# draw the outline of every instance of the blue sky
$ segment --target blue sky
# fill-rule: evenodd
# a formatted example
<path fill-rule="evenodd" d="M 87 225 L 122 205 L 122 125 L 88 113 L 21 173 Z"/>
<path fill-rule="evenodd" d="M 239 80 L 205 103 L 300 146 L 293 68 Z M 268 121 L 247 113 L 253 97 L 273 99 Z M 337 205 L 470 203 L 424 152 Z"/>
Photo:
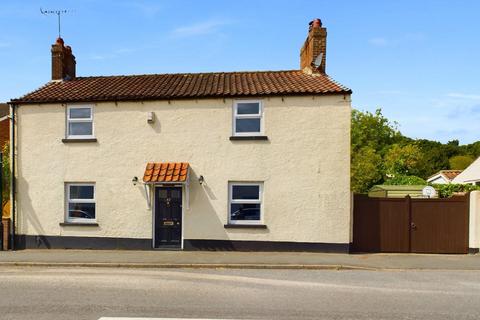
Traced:
<path fill-rule="evenodd" d="M 65 8 L 74 10 L 63 18 L 62 36 L 67 44 L 72 46 L 77 59 L 77 76 L 185 72 L 297 69 L 299 62 L 299 50 L 306 36 L 308 21 L 320 17 L 328 30 L 327 59 L 327 73 L 353 90 L 353 107 L 363 110 L 374 110 L 380 106 L 387 117 L 400 123 L 400 129 L 406 136 L 443 141 L 458 139 L 462 144 L 480 140 L 480 18 L 480 1 L 473 0 L 457 1 L 428 0 L 422 1 L 281 1 L 216 1 L 129 1 L 125 0 L 107 1 L 80 0 L 74 1 L 19 1 L 1 0 L 0 5 L 0 101 L 6 101 L 30 91 L 50 80 L 50 45 L 55 41 L 57 34 L 57 18 L 40 15 L 39 8 L 50 9 Z"/>

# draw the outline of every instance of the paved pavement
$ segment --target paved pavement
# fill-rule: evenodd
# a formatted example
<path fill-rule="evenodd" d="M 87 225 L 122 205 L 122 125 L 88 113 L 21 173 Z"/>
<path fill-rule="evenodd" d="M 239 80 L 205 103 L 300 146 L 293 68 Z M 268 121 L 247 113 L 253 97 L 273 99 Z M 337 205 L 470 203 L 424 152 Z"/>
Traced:
<path fill-rule="evenodd" d="M 357 270 L 336 271 L 332 270 L 273 270 L 197 269 L 73 268 L 19 267 L 2 267 L 0 271 L 0 318 L 11 320 L 40 320 L 65 319 L 96 320 L 102 317 L 135 317 L 213 319 L 334 319 L 339 320 L 350 319 L 480 319 L 480 271 L 388 271 L 368 272 Z"/>
<path fill-rule="evenodd" d="M 0 266 L 19 265 L 88 266 L 159 267 L 209 267 L 242 268 L 289 268 L 334 269 L 405 269 L 480 270 L 480 255 L 430 255 L 408 254 L 339 254 L 271 252 L 220 252 L 198 251 L 130 251 L 82 250 L 22 250 L 0 252 Z"/>

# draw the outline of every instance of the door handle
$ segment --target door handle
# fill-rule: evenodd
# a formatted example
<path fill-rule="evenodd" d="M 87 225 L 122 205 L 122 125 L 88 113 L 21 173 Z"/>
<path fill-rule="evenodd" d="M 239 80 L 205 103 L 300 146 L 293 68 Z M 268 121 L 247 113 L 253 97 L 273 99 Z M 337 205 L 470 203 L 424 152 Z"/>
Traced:
<path fill-rule="evenodd" d="M 412 230 L 416 230 L 417 228 L 416 224 L 412 222 L 411 224 L 411 228 Z"/>

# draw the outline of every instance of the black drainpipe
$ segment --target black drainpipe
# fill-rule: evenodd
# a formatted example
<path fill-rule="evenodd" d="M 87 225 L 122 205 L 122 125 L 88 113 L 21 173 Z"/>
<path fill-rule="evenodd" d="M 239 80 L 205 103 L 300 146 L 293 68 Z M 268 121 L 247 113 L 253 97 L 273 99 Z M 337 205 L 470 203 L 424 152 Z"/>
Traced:
<path fill-rule="evenodd" d="M 16 188 L 15 167 L 15 126 L 15 104 L 10 104 L 11 121 L 10 130 L 11 141 L 10 146 L 10 150 L 11 158 L 10 156 L 11 172 L 11 221 L 11 250 L 15 250 L 15 230 L 16 202 L 15 197 L 16 191 L 15 193 Z"/>

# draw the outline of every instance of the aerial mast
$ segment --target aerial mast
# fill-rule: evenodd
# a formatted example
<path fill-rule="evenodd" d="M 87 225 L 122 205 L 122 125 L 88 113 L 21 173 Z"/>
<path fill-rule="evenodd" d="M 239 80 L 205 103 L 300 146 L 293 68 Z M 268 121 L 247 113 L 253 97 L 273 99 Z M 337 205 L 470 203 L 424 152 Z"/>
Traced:
<path fill-rule="evenodd" d="M 61 15 L 64 14 L 68 13 L 70 10 L 65 9 L 59 10 L 44 10 L 41 8 L 40 7 L 40 12 L 44 15 L 57 15 L 58 19 L 58 37 L 61 38 Z"/>

